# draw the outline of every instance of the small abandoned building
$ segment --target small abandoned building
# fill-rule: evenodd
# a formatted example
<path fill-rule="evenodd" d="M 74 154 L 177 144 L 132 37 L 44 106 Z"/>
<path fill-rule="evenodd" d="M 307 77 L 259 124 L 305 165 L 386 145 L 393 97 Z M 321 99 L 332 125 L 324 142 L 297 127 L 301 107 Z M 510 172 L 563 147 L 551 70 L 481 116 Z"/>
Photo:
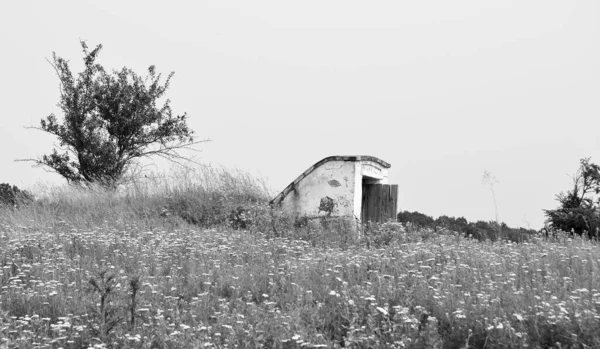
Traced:
<path fill-rule="evenodd" d="M 285 210 L 296 215 L 310 218 L 327 217 L 351 218 L 363 222 L 382 222 L 390 220 L 396 221 L 397 211 L 398 185 L 388 185 L 388 171 L 390 164 L 378 158 L 370 156 L 332 156 L 324 159 L 311 166 L 270 202 L 275 206 L 280 206 Z"/>

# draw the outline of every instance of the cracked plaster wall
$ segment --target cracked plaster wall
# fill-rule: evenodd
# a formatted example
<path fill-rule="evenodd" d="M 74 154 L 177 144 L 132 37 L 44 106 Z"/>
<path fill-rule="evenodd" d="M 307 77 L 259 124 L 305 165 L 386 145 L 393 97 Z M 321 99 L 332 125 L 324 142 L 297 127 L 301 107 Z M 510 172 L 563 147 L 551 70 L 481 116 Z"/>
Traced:
<path fill-rule="evenodd" d="M 300 216 L 307 216 L 312 217 L 327 216 L 338 217 L 342 216 L 360 218 L 362 206 L 362 182 L 364 177 L 368 183 L 388 184 L 387 169 L 372 161 L 330 161 L 316 168 L 296 185 L 292 191 L 282 200 L 282 207 Z"/>
<path fill-rule="evenodd" d="M 321 216 L 352 216 L 354 213 L 354 198 L 356 190 L 356 162 L 344 161 L 330 161 L 320 166 L 313 171 L 295 186 L 294 190 L 285 197 L 282 202 L 282 207 L 287 210 L 290 210 L 298 215 L 314 217 Z"/>

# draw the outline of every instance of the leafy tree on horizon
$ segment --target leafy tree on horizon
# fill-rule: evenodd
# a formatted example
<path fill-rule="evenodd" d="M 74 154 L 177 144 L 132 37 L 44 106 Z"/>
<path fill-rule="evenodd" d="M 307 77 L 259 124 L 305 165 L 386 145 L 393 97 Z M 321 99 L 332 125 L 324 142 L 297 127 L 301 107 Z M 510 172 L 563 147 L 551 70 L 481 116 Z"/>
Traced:
<path fill-rule="evenodd" d="M 203 142 L 194 141 L 193 132 L 187 125 L 187 114 L 173 115 L 168 98 L 161 106 L 157 103 L 165 94 L 174 73 L 170 73 L 163 83 L 154 66 L 149 66 L 147 77 L 142 77 L 126 67 L 118 71 L 107 72 L 96 60 L 103 45 L 98 45 L 90 52 L 86 43 L 81 41 L 84 57 L 85 69 L 76 76 L 71 71 L 68 61 L 54 54 L 52 65 L 60 81 L 60 96 L 58 105 L 64 114 L 61 121 L 53 113 L 41 121 L 41 127 L 36 128 L 56 136 L 59 144 L 52 152 L 36 159 L 26 159 L 20 161 L 32 161 L 57 173 L 73 184 L 84 184 L 95 183 L 108 187 L 115 187 L 122 182 L 126 173 L 144 157 L 158 156 L 176 163 L 193 160 L 179 155 L 178 150 L 189 149 L 191 145 Z"/>
<path fill-rule="evenodd" d="M 560 205 L 558 209 L 552 210 L 544 210 L 548 223 L 552 228 L 574 233 L 581 235 L 586 231 L 590 237 L 594 236 L 597 237 L 597 230 L 600 229 L 600 200 L 594 201 L 593 195 L 600 195 L 600 166 L 591 162 L 589 158 L 584 158 L 580 160 L 580 166 L 573 178 L 573 188 L 566 192 L 562 192 L 555 196 Z"/>

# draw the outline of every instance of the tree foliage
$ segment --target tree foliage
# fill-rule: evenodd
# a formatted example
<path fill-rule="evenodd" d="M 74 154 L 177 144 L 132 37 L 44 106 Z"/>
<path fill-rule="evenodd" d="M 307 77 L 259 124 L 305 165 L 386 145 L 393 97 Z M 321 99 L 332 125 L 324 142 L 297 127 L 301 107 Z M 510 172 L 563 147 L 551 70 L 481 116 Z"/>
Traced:
<path fill-rule="evenodd" d="M 425 214 L 416 211 L 412 212 L 406 211 L 398 213 L 397 218 L 398 222 L 405 223 L 409 223 L 413 226 L 435 230 L 441 229 L 448 230 L 460 233 L 465 236 L 469 236 L 479 240 L 488 240 L 495 241 L 501 239 L 508 240 L 516 242 L 525 240 L 531 235 L 535 233 L 535 230 L 520 228 L 512 228 L 503 223 L 498 223 L 494 221 L 486 222 L 485 221 L 469 222 L 463 217 L 450 217 L 445 215 L 441 216 L 436 219 Z"/>
<path fill-rule="evenodd" d="M 60 81 L 60 97 L 58 105 L 63 113 L 62 121 L 53 114 L 41 120 L 41 129 L 57 137 L 59 144 L 58 148 L 40 158 L 31 160 L 56 172 L 72 183 L 96 183 L 106 186 L 113 186 L 119 183 L 127 171 L 143 157 L 159 156 L 173 161 L 188 160 L 180 155 L 177 151 L 195 144 L 192 131 L 187 125 L 187 115 L 173 115 L 168 98 L 161 106 L 158 101 L 165 96 L 173 73 L 170 73 L 163 83 L 154 66 L 149 66 L 147 76 L 142 77 L 126 67 L 118 71 L 108 72 L 96 61 L 103 45 L 99 45 L 90 51 L 86 43 L 82 41 L 85 69 L 76 76 L 71 72 L 68 61 L 53 53 L 53 66 Z"/>
<path fill-rule="evenodd" d="M 590 162 L 590 158 L 585 158 L 580 160 L 580 165 L 578 170 L 573 177 L 573 187 L 566 192 L 562 192 L 557 195 L 556 199 L 560 204 L 558 208 L 553 210 L 544 210 L 548 223 L 552 228 L 575 233 L 580 235 L 587 233 L 590 237 L 595 236 L 596 238 L 600 227 L 600 213 L 599 209 L 600 200 L 594 201 L 594 196 L 600 194 L 600 166 Z"/>
<path fill-rule="evenodd" d="M 421 227 L 428 227 L 433 225 L 435 221 L 432 217 L 416 211 L 412 212 L 406 211 L 402 211 L 397 214 L 397 221 L 403 223 L 410 223 L 414 225 L 417 225 Z"/>
<path fill-rule="evenodd" d="M 17 186 L 12 186 L 7 183 L 2 183 L 0 186 L 0 206 L 11 207 L 11 208 L 20 206 L 28 203 L 33 200 L 33 196 L 28 192 L 24 190 L 20 190 Z"/>

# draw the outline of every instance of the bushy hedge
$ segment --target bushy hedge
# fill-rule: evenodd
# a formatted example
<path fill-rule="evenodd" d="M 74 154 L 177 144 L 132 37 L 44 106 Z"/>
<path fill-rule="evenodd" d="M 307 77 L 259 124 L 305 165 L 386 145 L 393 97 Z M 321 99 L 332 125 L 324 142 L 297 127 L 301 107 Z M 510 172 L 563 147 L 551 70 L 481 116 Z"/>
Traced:
<path fill-rule="evenodd" d="M 434 230 L 445 229 L 461 233 L 466 236 L 470 236 L 479 240 L 508 240 L 516 242 L 526 240 L 530 235 L 538 233 L 535 230 L 522 228 L 512 228 L 503 223 L 499 224 L 493 221 L 487 222 L 483 221 L 469 222 L 463 217 L 455 218 L 456 217 L 441 216 L 436 219 L 432 217 L 419 212 L 404 211 L 397 214 L 398 222 L 405 223 L 424 228 L 429 228 Z"/>
<path fill-rule="evenodd" d="M 14 208 L 28 203 L 33 200 L 33 196 L 28 192 L 20 189 L 16 186 L 12 186 L 7 183 L 2 183 L 0 186 L 0 206 L 9 207 Z"/>
<path fill-rule="evenodd" d="M 556 195 L 556 199 L 559 203 L 559 207 L 555 209 L 551 209 L 543 210 L 547 218 L 546 222 L 551 229 L 579 235 L 586 235 L 590 238 L 596 239 L 600 239 L 600 201 L 598 201 L 598 194 L 600 194 L 600 166 L 591 162 L 589 158 L 584 158 L 580 160 L 580 166 L 573 178 L 572 189 L 560 193 Z"/>

